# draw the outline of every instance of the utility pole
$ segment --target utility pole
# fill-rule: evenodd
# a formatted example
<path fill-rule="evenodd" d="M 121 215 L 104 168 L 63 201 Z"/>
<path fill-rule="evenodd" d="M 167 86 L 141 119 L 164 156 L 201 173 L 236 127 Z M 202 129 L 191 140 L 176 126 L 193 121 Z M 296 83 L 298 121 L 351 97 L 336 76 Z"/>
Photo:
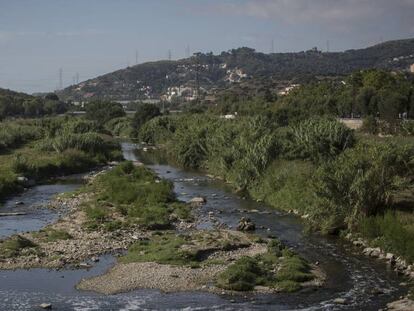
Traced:
<path fill-rule="evenodd" d="M 168 60 L 171 61 L 172 57 L 172 53 L 170 49 L 168 51 Z"/>
<path fill-rule="evenodd" d="M 63 89 L 63 69 L 61 68 L 59 68 L 59 89 Z"/>
<path fill-rule="evenodd" d="M 330 40 L 327 40 L 326 44 L 327 48 L 327 51 L 329 54 L 330 50 Z"/>
<path fill-rule="evenodd" d="M 271 43 L 271 52 L 273 55 L 274 51 L 274 41 L 272 38 Z"/>
<path fill-rule="evenodd" d="M 77 71 L 76 76 L 76 84 L 79 84 L 79 74 Z"/>

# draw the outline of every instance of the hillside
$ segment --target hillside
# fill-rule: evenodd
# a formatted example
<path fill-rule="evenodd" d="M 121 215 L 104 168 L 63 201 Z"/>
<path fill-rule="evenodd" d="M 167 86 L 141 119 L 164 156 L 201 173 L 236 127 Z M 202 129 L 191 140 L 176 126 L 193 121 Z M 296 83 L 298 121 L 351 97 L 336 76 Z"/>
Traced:
<path fill-rule="evenodd" d="M 414 38 L 405 40 L 390 41 L 363 49 L 349 50 L 342 52 L 320 52 L 316 48 L 306 51 L 291 53 L 279 53 L 265 54 L 246 47 L 223 52 L 219 55 L 205 54 L 200 53 L 189 58 L 175 61 L 161 61 L 145 63 L 123 69 L 68 87 L 58 93 L 61 98 L 75 100 L 85 100 L 95 98 L 123 100 L 157 98 L 172 100 L 176 97 L 191 99 L 195 97 L 197 81 L 203 93 L 213 93 L 218 89 L 253 79 L 272 81 L 276 84 L 296 81 L 300 82 L 316 76 L 329 77 L 344 75 L 359 69 L 376 68 L 395 70 L 408 70 L 410 64 L 414 63 Z"/>

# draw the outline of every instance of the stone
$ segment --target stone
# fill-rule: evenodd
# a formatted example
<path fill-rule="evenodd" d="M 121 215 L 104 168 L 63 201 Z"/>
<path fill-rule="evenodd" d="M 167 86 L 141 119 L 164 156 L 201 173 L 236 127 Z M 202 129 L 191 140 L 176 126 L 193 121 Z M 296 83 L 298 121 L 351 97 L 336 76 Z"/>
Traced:
<path fill-rule="evenodd" d="M 407 298 L 403 298 L 400 300 L 396 301 L 387 304 L 387 308 L 388 310 L 403 311 L 409 311 L 414 310 L 414 301 Z"/>
<path fill-rule="evenodd" d="M 347 304 L 347 303 L 346 299 L 342 298 L 337 298 L 332 301 L 336 304 L 339 304 L 343 305 Z"/>
<path fill-rule="evenodd" d="M 242 217 L 239 222 L 237 228 L 240 231 L 254 231 L 256 228 L 255 224 L 248 218 Z"/>
<path fill-rule="evenodd" d="M 386 260 L 391 261 L 395 261 L 395 255 L 391 253 L 387 253 L 385 257 Z"/>
<path fill-rule="evenodd" d="M 19 176 L 18 178 L 17 176 L 17 181 L 20 182 L 22 182 L 23 183 L 28 181 L 28 178 L 24 176 Z"/>
<path fill-rule="evenodd" d="M 370 256 L 373 250 L 373 248 L 368 247 L 364 249 L 363 252 L 365 255 Z"/>
<path fill-rule="evenodd" d="M 52 305 L 49 303 L 43 303 L 39 305 L 40 308 L 45 309 L 52 309 Z"/>
<path fill-rule="evenodd" d="M 200 205 L 205 204 L 207 200 L 203 197 L 195 197 L 193 198 L 188 202 L 195 205 Z"/>
<path fill-rule="evenodd" d="M 370 254 L 371 258 L 372 257 L 378 258 L 381 254 L 381 249 L 379 248 L 374 248 Z"/>

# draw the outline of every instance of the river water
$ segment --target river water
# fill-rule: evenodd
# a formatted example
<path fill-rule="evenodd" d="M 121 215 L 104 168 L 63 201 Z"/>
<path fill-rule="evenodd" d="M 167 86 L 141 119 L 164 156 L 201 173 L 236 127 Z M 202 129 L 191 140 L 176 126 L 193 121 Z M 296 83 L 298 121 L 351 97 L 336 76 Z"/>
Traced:
<path fill-rule="evenodd" d="M 234 227 L 241 217 L 250 217 L 260 228 L 257 233 L 264 236 L 275 235 L 311 262 L 318 262 L 328 276 L 326 284 L 323 288 L 316 290 L 308 290 L 294 294 L 258 295 L 250 295 L 235 297 L 198 292 L 191 292 L 167 294 L 154 290 L 139 290 L 124 294 L 105 296 L 88 292 L 77 291 L 74 287 L 79 280 L 85 277 L 101 274 L 114 264 L 116 259 L 110 256 L 105 256 L 89 270 L 54 270 L 38 269 L 7 271 L 0 271 L 0 310 L 32 310 L 42 303 L 51 303 L 55 310 L 254 310 L 377 310 L 384 307 L 386 303 L 398 298 L 404 291 L 398 284 L 404 280 L 395 275 L 385 264 L 359 255 L 357 249 L 337 239 L 331 239 L 317 235 L 304 233 L 302 224 L 297 217 L 272 209 L 263 204 L 248 199 L 244 199 L 233 193 L 230 187 L 222 182 L 208 178 L 200 173 L 181 170 L 145 153 L 136 153 L 136 145 L 123 143 L 124 157 L 128 160 L 140 160 L 163 177 L 173 181 L 178 198 L 185 201 L 197 196 L 207 197 L 207 203 L 198 212 L 202 220 L 199 224 L 200 228 L 211 227 L 209 212 L 213 212 L 219 221 Z M 79 183 L 59 185 L 46 185 L 34 187 L 20 196 L 12 198 L 5 203 L 5 207 L 10 210 L 21 209 L 30 212 L 25 216 L 0 218 L 0 237 L 8 236 L 17 232 L 35 230 L 57 219 L 59 215 L 55 212 L 41 207 L 56 193 L 70 191 L 78 187 Z M 347 305 L 339 305 L 332 302 L 336 298 L 346 298 Z M 24 205 L 14 206 L 16 201 L 24 201 Z"/>

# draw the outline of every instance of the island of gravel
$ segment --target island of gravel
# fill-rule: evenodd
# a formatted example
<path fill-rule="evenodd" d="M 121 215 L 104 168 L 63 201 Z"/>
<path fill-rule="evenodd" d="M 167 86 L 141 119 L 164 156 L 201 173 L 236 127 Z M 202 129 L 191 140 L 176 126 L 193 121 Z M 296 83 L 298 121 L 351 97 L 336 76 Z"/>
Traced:
<path fill-rule="evenodd" d="M 189 291 L 199 290 L 223 293 L 254 291 L 266 292 L 295 291 L 305 287 L 322 287 L 325 277 L 319 267 L 310 264 L 276 239 L 262 238 L 247 232 L 214 228 L 210 230 L 200 230 L 196 229 L 205 199 L 199 198 L 187 203 L 177 201 L 171 182 L 161 179 L 150 170 L 139 164 L 126 161 L 113 167 L 109 167 L 90 177 L 88 183 L 78 191 L 58 197 L 50 204 L 51 208 L 59 209 L 64 215 L 56 222 L 39 231 L 15 235 L 0 242 L 0 269 L 34 268 L 38 267 L 59 269 L 69 267 L 88 268 L 104 254 L 113 254 L 119 257 L 117 263 L 103 275 L 82 280 L 76 288 L 107 294 L 112 294 L 139 289 L 156 289 L 166 292 Z"/>

